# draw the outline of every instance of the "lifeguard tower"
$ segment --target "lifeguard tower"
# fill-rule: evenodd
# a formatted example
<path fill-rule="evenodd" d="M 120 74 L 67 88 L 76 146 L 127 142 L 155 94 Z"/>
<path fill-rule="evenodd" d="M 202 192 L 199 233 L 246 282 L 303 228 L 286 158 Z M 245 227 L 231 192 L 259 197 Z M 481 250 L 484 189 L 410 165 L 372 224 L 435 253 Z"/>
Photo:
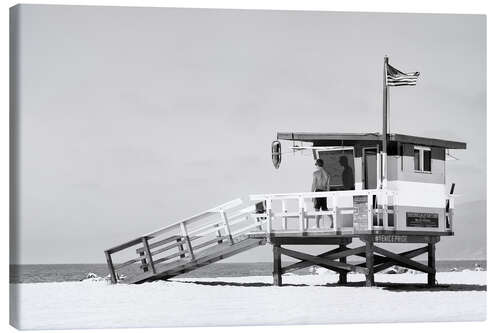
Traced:
<path fill-rule="evenodd" d="M 320 158 L 324 160 L 324 166 L 333 181 L 329 192 L 252 195 L 250 199 L 264 202 L 265 211 L 257 216 L 270 220 L 265 231 L 248 234 L 253 238 L 266 238 L 274 246 L 274 268 L 275 284 L 281 285 L 281 273 L 315 264 L 339 272 L 341 283 L 345 283 L 347 271 L 363 272 L 367 275 L 366 284 L 373 285 L 373 274 L 395 264 L 428 273 L 428 284 L 433 286 L 435 279 L 435 245 L 442 236 L 453 236 L 454 183 L 448 191 L 446 187 L 445 170 L 447 151 L 451 149 L 466 149 L 466 143 L 438 139 L 395 134 L 386 135 L 387 153 L 383 152 L 384 136 L 377 133 L 342 134 L 338 133 L 278 133 L 276 139 L 311 144 L 307 146 L 292 145 L 293 150 L 311 150 L 315 159 Z M 313 256 L 280 247 L 281 245 L 337 244 L 338 248 L 318 256 Z M 374 245 L 376 243 L 425 243 L 424 247 L 402 253 L 394 253 Z M 329 211 L 315 211 L 310 203 L 312 198 L 327 197 Z M 281 267 L 281 254 L 303 261 L 286 268 Z M 334 223 L 331 229 L 325 221 L 319 226 L 314 222 L 317 215 L 324 217 L 331 216 Z M 365 263 L 354 265 L 347 264 L 347 256 L 365 257 Z M 343 174 L 348 167 L 354 178 L 347 188 L 343 182 Z M 346 248 L 353 238 L 361 240 L 366 245 L 353 249 Z M 428 252 L 427 266 L 410 259 Z M 279 152 L 281 145 L 273 144 L 275 154 Z M 276 227 L 272 219 L 280 219 L 282 223 Z M 341 159 L 347 160 L 347 166 L 342 166 Z M 291 218 L 300 222 L 291 224 Z M 295 207 L 290 209 L 290 203 Z"/>
<path fill-rule="evenodd" d="M 282 274 L 315 265 L 339 272 L 339 284 L 346 284 L 349 271 L 365 274 L 367 287 L 374 285 L 374 274 L 395 265 L 401 266 L 427 273 L 429 286 L 435 285 L 435 261 L 436 245 L 442 236 L 453 236 L 454 186 L 446 189 L 446 159 L 449 150 L 466 149 L 466 144 L 461 142 L 391 133 L 387 134 L 387 108 L 388 86 L 414 85 L 418 73 L 403 73 L 390 66 L 386 57 L 384 63 L 383 133 L 324 133 L 280 132 L 271 146 L 274 166 L 279 168 L 281 160 L 281 142 L 292 142 L 291 149 L 295 151 L 311 151 L 314 159 L 321 158 L 325 163 L 324 167 L 332 178 L 329 191 L 250 195 L 251 205 L 241 208 L 243 202 L 239 198 L 109 249 L 105 253 L 112 282 L 139 283 L 170 278 L 264 244 L 271 244 L 273 249 L 273 279 L 275 285 L 282 285 Z M 289 249 L 283 246 L 298 245 L 331 245 L 333 249 L 318 255 L 314 255 Z M 396 253 L 383 248 L 383 243 L 412 243 L 424 245 L 412 250 Z M 317 211 L 313 208 L 312 199 L 326 197 L 329 211 Z M 295 263 L 282 267 L 282 255 L 299 260 Z M 131 275 L 120 281 L 117 273 L 125 267 Z M 427 252 L 427 265 L 412 259 Z M 357 238 L 363 245 L 353 248 L 348 246 Z M 316 223 L 317 216 L 333 223 Z M 345 183 L 345 171 L 353 178 Z M 353 256 L 364 261 L 348 261 Z M 122 262 L 115 265 L 113 256 Z"/>

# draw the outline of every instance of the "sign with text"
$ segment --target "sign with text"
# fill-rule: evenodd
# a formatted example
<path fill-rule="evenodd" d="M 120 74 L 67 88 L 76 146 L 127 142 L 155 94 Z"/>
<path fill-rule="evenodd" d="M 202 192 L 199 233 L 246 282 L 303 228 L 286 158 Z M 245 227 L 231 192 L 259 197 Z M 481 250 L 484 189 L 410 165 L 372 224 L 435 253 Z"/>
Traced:
<path fill-rule="evenodd" d="M 437 228 L 439 224 L 439 213 L 432 213 L 412 212 L 406 212 L 406 227 L 416 227 L 433 228 Z"/>
<path fill-rule="evenodd" d="M 353 226 L 354 230 L 368 230 L 368 195 L 354 195 L 353 198 L 353 206 L 354 210 L 353 217 Z"/>
<path fill-rule="evenodd" d="M 434 243 L 440 239 L 435 237 L 416 235 L 399 235 L 395 234 L 391 235 L 387 234 L 382 234 L 378 235 L 374 235 L 372 238 L 373 242 L 380 243 Z"/>

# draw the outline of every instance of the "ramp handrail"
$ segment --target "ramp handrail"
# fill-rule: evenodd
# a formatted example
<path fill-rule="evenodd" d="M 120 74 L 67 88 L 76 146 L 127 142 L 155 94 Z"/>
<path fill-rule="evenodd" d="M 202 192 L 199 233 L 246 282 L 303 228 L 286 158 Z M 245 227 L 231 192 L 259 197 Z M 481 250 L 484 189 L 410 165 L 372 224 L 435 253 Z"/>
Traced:
<path fill-rule="evenodd" d="M 212 246 L 224 243 L 234 244 L 237 239 L 244 235 L 246 231 L 256 228 L 262 230 L 262 225 L 266 222 L 262 219 L 249 220 L 250 214 L 256 209 L 254 205 L 234 211 L 243 203 L 241 199 L 235 199 L 159 229 L 108 249 L 104 251 L 112 283 L 117 283 L 117 270 L 138 263 L 141 273 L 157 274 L 157 264 L 172 262 L 176 260 L 195 261 L 198 253 L 207 249 Z M 119 264 L 114 264 L 111 255 L 134 247 L 133 255 L 127 257 L 125 261 Z M 238 229 L 233 230 L 233 226 L 245 224 Z"/>

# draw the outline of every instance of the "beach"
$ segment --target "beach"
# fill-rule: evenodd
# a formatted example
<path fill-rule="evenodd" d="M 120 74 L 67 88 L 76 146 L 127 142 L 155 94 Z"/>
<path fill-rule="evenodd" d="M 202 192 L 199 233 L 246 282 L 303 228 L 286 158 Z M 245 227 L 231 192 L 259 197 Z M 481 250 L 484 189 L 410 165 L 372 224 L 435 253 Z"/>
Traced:
<path fill-rule="evenodd" d="M 477 321 L 486 319 L 486 271 L 463 271 L 459 272 L 437 272 L 438 287 L 429 289 L 425 285 L 428 275 L 409 272 L 401 274 L 376 274 L 377 287 L 366 288 L 356 283 L 364 280 L 364 274 L 348 274 L 349 287 L 336 285 L 338 274 L 328 272 L 312 275 L 283 275 L 283 287 L 272 286 L 272 276 L 181 278 L 138 285 L 112 285 L 101 279 L 89 279 L 78 282 L 29 283 L 11 284 L 11 322 L 19 329 L 50 329 L 195 326 L 317 324 L 345 323 L 443 321 Z"/>

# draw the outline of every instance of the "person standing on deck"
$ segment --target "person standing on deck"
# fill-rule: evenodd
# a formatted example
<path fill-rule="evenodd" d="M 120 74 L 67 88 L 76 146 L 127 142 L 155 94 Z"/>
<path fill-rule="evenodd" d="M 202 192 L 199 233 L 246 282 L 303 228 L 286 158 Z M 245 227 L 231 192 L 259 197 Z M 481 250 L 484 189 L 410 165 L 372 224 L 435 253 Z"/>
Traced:
<path fill-rule="evenodd" d="M 339 160 L 339 163 L 344 169 L 342 174 L 343 190 L 353 190 L 355 189 L 354 182 L 354 176 L 352 168 L 348 165 L 348 161 L 346 156 L 341 156 Z"/>
<path fill-rule="evenodd" d="M 315 192 L 330 191 L 330 176 L 323 167 L 325 162 L 321 159 L 317 159 L 315 164 L 317 169 L 313 174 L 313 180 L 312 185 L 311 192 Z M 317 212 L 321 210 L 325 211 L 329 210 L 327 206 L 327 201 L 326 197 L 318 198 L 313 198 L 314 207 Z M 320 216 L 316 216 L 316 227 L 319 228 L 320 222 Z M 330 228 L 333 228 L 333 216 L 329 215 L 331 221 Z"/>

